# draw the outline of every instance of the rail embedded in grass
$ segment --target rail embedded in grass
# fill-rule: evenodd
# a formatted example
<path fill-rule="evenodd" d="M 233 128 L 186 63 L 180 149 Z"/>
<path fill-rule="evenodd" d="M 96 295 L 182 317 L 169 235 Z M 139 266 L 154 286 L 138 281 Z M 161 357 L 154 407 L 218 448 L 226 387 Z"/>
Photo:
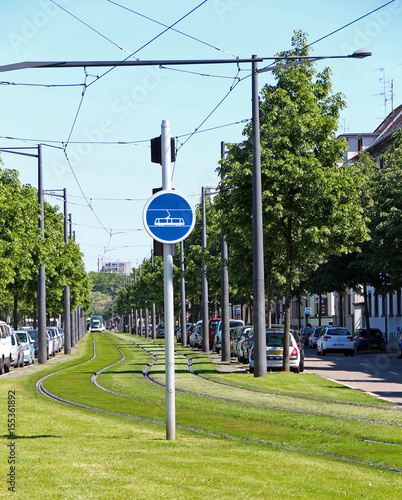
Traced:
<path fill-rule="evenodd" d="M 329 413 L 320 415 L 302 415 L 288 409 L 268 407 L 257 400 L 248 402 L 239 400 L 238 390 L 230 386 L 220 386 L 230 396 L 223 399 L 203 394 L 200 390 L 196 393 L 178 393 L 176 398 L 178 428 L 225 437 L 230 440 L 240 440 L 297 452 L 335 457 L 350 462 L 354 462 L 402 471 L 400 456 L 402 437 L 402 429 L 383 425 L 377 422 L 364 424 L 352 418 L 342 420 Z M 137 338 L 140 348 L 133 343 L 133 338 L 107 335 L 103 337 L 96 336 L 96 357 L 89 362 L 69 370 L 63 386 L 61 373 L 46 380 L 46 384 L 54 385 L 51 392 L 68 393 L 70 399 L 74 390 L 79 403 L 100 411 L 159 424 L 164 421 L 164 390 L 145 379 L 143 372 L 155 353 L 160 357 L 152 367 L 152 378 L 163 378 L 163 345 Z M 201 380 L 186 370 L 181 370 L 180 383 L 199 384 Z M 102 391 L 91 382 L 91 376 L 97 372 L 101 385 L 112 392 Z M 183 354 L 177 353 L 178 365 L 184 366 L 187 362 Z M 203 383 L 216 389 L 216 383 L 204 379 Z M 258 399 L 260 395 L 250 391 L 247 397 L 253 396 Z M 391 451 L 389 443 L 395 445 Z M 106 366 L 114 364 L 104 370 Z M 124 361 L 121 352 L 125 355 Z"/>

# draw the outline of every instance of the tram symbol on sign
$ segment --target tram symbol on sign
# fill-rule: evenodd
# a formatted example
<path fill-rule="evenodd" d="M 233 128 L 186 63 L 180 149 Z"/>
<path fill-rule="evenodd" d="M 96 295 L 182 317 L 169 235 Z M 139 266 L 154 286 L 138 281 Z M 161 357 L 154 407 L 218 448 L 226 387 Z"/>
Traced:
<path fill-rule="evenodd" d="M 143 211 L 143 218 L 144 226 L 150 236 L 154 239 L 162 243 L 172 244 L 180 242 L 190 234 L 195 224 L 195 211 L 191 204 L 185 195 L 173 190 L 163 190 L 154 194 L 147 202 Z"/>
<path fill-rule="evenodd" d="M 184 226 L 185 224 L 184 219 L 180 217 L 181 218 L 172 218 L 170 213 L 167 209 L 166 211 L 169 215 L 165 218 L 156 218 L 154 222 L 155 227 L 156 226 L 162 226 L 166 227 L 173 226 Z"/>

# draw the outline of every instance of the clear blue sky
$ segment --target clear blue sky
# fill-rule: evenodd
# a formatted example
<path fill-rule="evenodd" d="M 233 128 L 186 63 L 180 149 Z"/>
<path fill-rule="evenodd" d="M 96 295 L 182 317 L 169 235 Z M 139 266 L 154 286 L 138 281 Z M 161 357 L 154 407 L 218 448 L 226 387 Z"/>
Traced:
<path fill-rule="evenodd" d="M 142 225 L 142 210 L 154 187 L 161 186 L 161 167 L 150 162 L 150 139 L 159 135 L 162 119 L 169 120 L 172 134 L 182 144 L 174 168 L 173 186 L 187 195 L 194 204 L 198 203 L 202 186 L 215 186 L 218 180 L 215 172 L 220 155 L 220 143 L 241 141 L 244 123 L 238 123 L 251 117 L 251 82 L 249 78 L 238 84 L 204 124 L 200 125 L 228 93 L 237 75 L 237 65 L 179 67 L 194 74 L 153 67 L 117 68 L 100 79 L 106 68 L 88 68 L 86 77 L 83 69 L 28 69 L 0 74 L 1 82 L 27 84 L 88 84 L 83 98 L 83 85 L 52 87 L 0 84 L 0 148 L 35 145 L 39 142 L 56 147 L 43 147 L 44 189 L 67 188 L 76 238 L 84 254 L 87 271 L 97 270 L 98 255 L 131 262 L 134 267 L 150 255 L 152 242 Z M 253 54 L 269 57 L 289 48 L 293 31 L 300 29 L 308 33 L 309 42 L 315 42 L 313 55 L 346 55 L 359 48 L 370 50 L 374 56 L 363 60 L 331 60 L 317 64 L 317 71 L 329 65 L 333 72 L 333 91 L 345 93 L 348 108 L 342 112 L 339 132 L 372 132 L 391 110 L 390 86 L 393 79 L 394 108 L 401 104 L 402 58 L 402 0 L 396 0 L 340 31 L 335 31 L 385 4 L 386 0 L 281 0 L 208 0 L 200 6 L 202 0 L 173 1 L 152 0 L 148 2 L 122 0 L 116 2 L 137 12 L 136 14 L 105 0 L 58 0 L 59 7 L 49 0 L 3 0 L 0 4 L 0 65 L 26 61 L 122 60 L 135 51 L 139 59 L 189 59 L 250 58 Z M 35 159 L 2 153 L 4 167 L 18 169 L 22 183 L 38 184 Z M 180 32 L 170 30 L 158 37 L 165 28 L 144 16 L 166 25 L 173 24 L 194 9 L 192 13 L 173 27 Z M 259 86 L 275 82 L 270 72 L 259 75 Z M 248 75 L 249 65 L 242 64 L 240 78 Z M 72 169 L 66 160 L 62 147 L 69 140 L 66 150 Z M 211 130 L 188 136 L 196 130 Z M 46 200 L 55 204 L 55 199 L 48 196 Z M 202 76 L 200 72 L 220 77 Z M 115 144 L 94 144 L 108 141 Z"/>

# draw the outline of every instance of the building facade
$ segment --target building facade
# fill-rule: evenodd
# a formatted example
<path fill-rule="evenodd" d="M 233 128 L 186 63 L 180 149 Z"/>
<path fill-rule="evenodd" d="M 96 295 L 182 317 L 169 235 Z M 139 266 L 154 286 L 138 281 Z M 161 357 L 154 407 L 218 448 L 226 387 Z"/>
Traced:
<path fill-rule="evenodd" d="M 98 257 L 98 272 L 101 272 L 119 274 L 129 276 L 131 273 L 131 262 L 124 262 L 119 260 L 115 260 L 107 259 L 100 257 Z"/>

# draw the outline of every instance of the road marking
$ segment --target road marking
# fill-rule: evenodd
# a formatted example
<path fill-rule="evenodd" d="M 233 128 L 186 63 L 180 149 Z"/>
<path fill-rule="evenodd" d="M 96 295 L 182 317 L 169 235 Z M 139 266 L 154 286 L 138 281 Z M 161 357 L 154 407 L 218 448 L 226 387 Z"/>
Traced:
<path fill-rule="evenodd" d="M 400 374 L 393 372 L 390 371 L 389 373 L 393 375 L 397 375 L 397 376 Z"/>
<path fill-rule="evenodd" d="M 369 365 L 362 363 L 360 363 L 360 365 L 368 367 Z"/>

